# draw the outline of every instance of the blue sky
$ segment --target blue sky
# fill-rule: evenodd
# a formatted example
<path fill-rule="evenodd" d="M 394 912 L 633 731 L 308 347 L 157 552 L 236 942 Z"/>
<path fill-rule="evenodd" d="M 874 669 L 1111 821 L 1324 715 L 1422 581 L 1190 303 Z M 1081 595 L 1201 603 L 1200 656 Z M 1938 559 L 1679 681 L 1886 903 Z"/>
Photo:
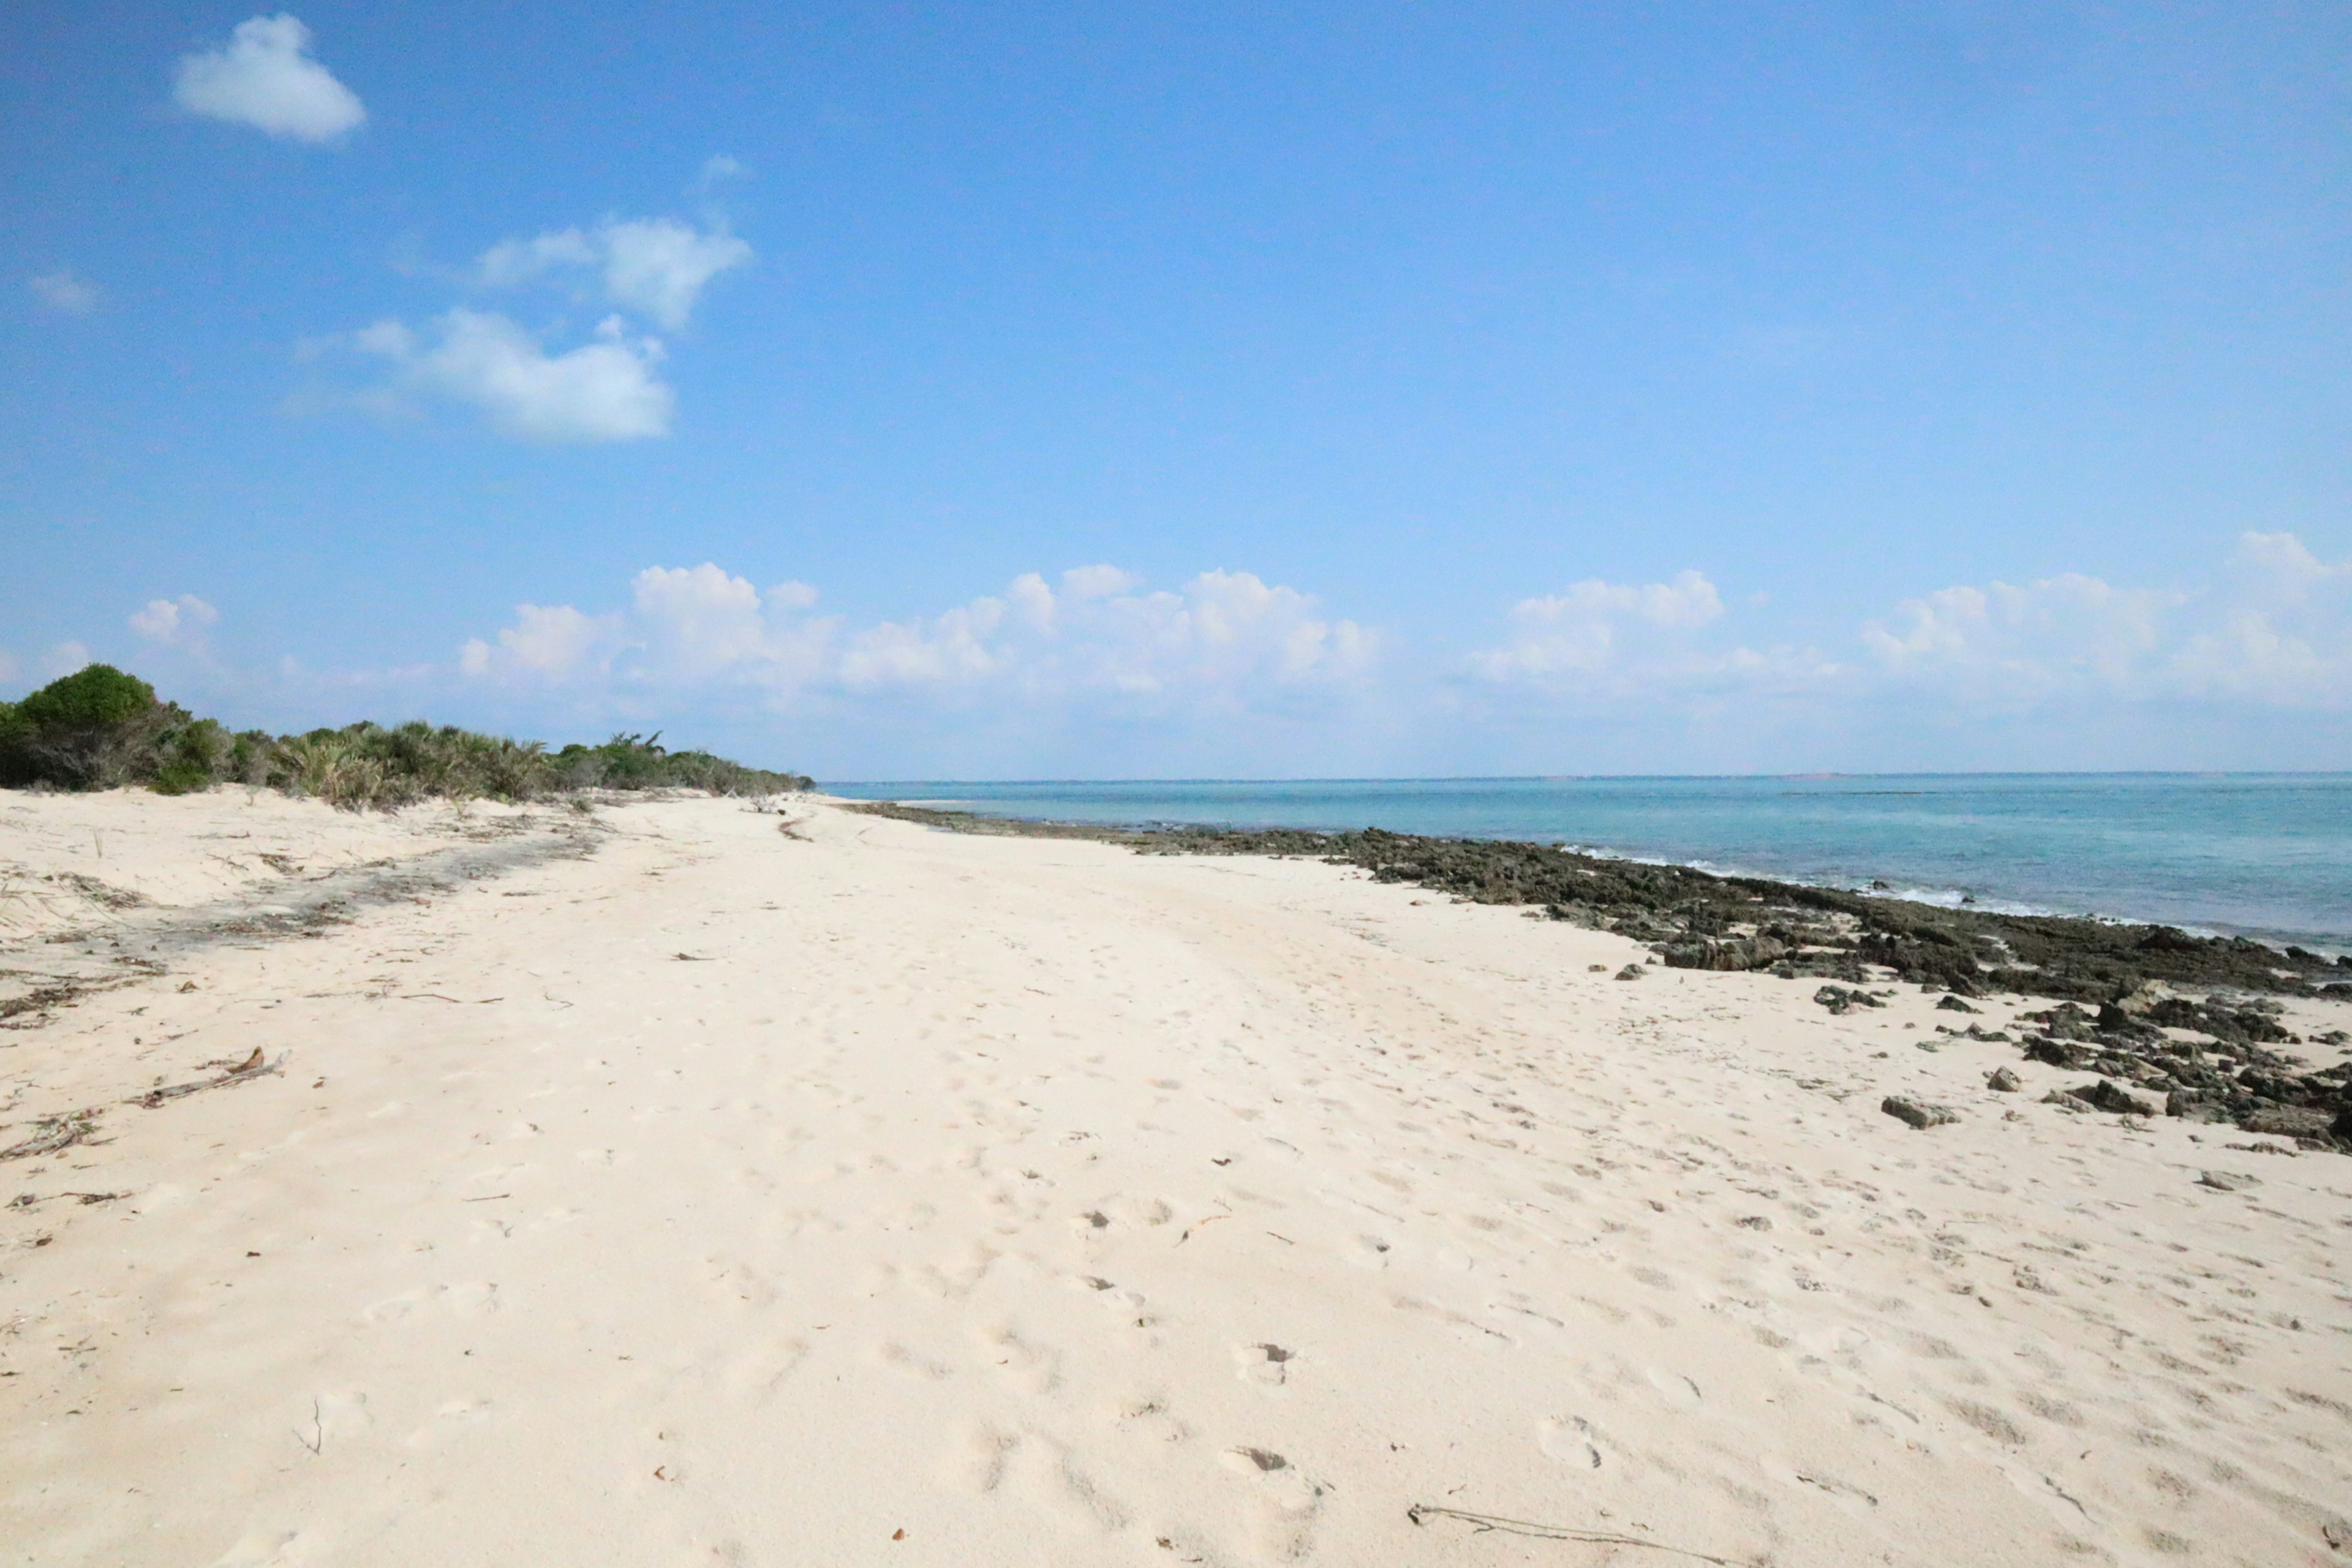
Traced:
<path fill-rule="evenodd" d="M 0 245 L 0 693 L 100 657 L 202 710 L 273 728 L 422 714 L 562 740 L 639 728 L 837 778 L 2064 767 L 2344 767 L 2352 747 L 2352 13 L 2340 5 L 1070 5 L 301 6 L 295 12 L 106 3 L 1 11 Z"/>

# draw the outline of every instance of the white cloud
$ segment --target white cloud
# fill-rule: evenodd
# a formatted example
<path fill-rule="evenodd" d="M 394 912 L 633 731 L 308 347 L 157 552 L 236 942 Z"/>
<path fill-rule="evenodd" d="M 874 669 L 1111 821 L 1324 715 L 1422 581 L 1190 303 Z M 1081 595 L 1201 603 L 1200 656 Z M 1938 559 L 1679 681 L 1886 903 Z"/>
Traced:
<path fill-rule="evenodd" d="M 1122 593 L 1140 584 L 1141 579 L 1130 573 L 1107 563 L 1068 569 L 1062 574 L 1063 592 L 1068 596 L 1084 600 L 1102 598 Z"/>
<path fill-rule="evenodd" d="M 499 243 L 483 255 L 477 267 L 480 282 L 493 288 L 511 287 L 567 272 L 594 269 L 604 302 L 640 312 L 672 331 L 684 328 L 702 289 L 717 275 L 749 262 L 754 255 L 750 244 L 719 228 L 705 232 L 674 218 L 608 220 L 591 231 L 571 228 Z"/>
<path fill-rule="evenodd" d="M 1172 701 L 1240 707 L 1281 690 L 1347 681 L 1366 673 L 1377 656 L 1375 637 L 1352 621 L 1321 619 L 1310 596 L 1245 573 L 1209 572 L 1193 578 L 1181 592 L 1135 593 L 1136 580 L 1115 568 L 1096 566 L 1066 572 L 1058 595 L 1036 573 L 1015 579 L 1001 596 L 982 596 L 927 621 L 884 623 L 854 637 L 839 662 L 840 681 L 852 691 L 944 689 L 997 684 L 1034 696 L 1091 694 L 1146 704 Z"/>
<path fill-rule="evenodd" d="M 1995 708 L 2019 708 L 2055 700 L 2141 702 L 2221 700 L 2285 708 L 2352 707 L 2352 560 L 2332 565 L 2319 560 L 2292 534 L 2248 532 L 2214 585 L 2199 592 L 2118 587 L 2093 576 L 2069 574 L 2021 585 L 1954 586 L 1902 604 L 1889 625 L 1872 622 L 1862 637 L 1884 674 L 1900 684 L 1930 687 Z"/>
<path fill-rule="evenodd" d="M 464 673 L 501 681 L 604 688 L 612 691 L 683 689 L 714 682 L 793 690 L 819 677 L 834 623 L 794 618 L 814 604 L 815 591 L 791 582 L 762 595 L 748 582 L 708 563 L 695 568 L 647 568 L 634 578 L 629 609 L 592 616 L 572 606 L 519 605 L 516 623 L 497 634 L 496 643 L 474 638 L 460 650 Z"/>
<path fill-rule="evenodd" d="M 598 341 L 551 355 L 530 333 L 502 315 L 459 309 L 433 323 L 437 338 L 428 345 L 403 323 L 384 321 L 352 335 L 353 346 L 390 360 L 398 367 L 394 386 L 443 396 L 483 409 L 495 427 L 525 439 L 558 443 L 628 440 L 667 435 L 674 408 L 674 393 L 654 372 L 664 353 L 658 340 L 626 338 L 616 318 L 599 326 Z"/>
<path fill-rule="evenodd" d="M 2169 660 L 2168 674 L 2183 690 L 2193 695 L 2239 698 L 2283 707 L 2352 707 L 2352 558 L 2330 566 L 2318 559 L 2292 533 L 2244 533 L 2215 598 L 2212 624 L 2191 633 Z"/>
<path fill-rule="evenodd" d="M 1874 620 L 1862 628 L 1862 641 L 1885 672 L 1905 679 L 1949 687 L 1996 704 L 2025 704 L 2075 689 L 2129 689 L 2140 684 L 2161 643 L 2164 618 L 2186 600 L 2178 593 L 2117 588 L 2095 576 L 2069 573 L 2021 586 L 2004 583 L 1946 588 L 1898 605 L 1892 627 Z"/>
<path fill-rule="evenodd" d="M 478 638 L 467 642 L 461 652 L 461 666 L 467 674 L 488 674 L 501 659 L 509 666 L 541 676 L 561 679 L 574 675 L 590 663 L 601 644 L 618 625 L 616 619 L 590 617 L 572 606 L 545 607 L 526 604 L 516 606 L 517 624 L 498 633 L 498 649 Z"/>
<path fill-rule="evenodd" d="M 50 309 L 70 315 L 86 315 L 96 308 L 100 297 L 97 288 L 78 276 L 71 268 L 65 268 L 50 273 L 35 276 L 27 279 L 27 287 Z"/>
<path fill-rule="evenodd" d="M 728 684 L 758 689 L 776 700 L 877 697 L 1052 707 L 1094 703 L 1159 710 L 1171 704 L 1230 710 L 1300 691 L 1327 691 L 1366 674 L 1376 656 L 1375 637 L 1354 622 L 1320 616 L 1311 597 L 1244 573 L 1203 573 L 1177 592 L 1139 593 L 1130 574 L 1099 566 L 1065 574 L 1059 593 L 1038 573 L 932 616 L 845 629 L 839 618 L 810 616 L 816 591 L 795 582 L 760 594 L 749 581 L 709 563 L 691 568 L 648 567 L 634 580 L 628 609 L 597 617 L 570 607 L 520 606 L 513 626 L 467 645 L 460 665 L 468 675 L 509 682 L 563 682 L 627 694 Z"/>
<path fill-rule="evenodd" d="M 201 647 L 205 632 L 220 619 L 216 608 L 194 595 L 182 595 L 177 600 L 153 599 L 129 618 L 130 627 L 151 640 L 167 647 Z"/>
<path fill-rule="evenodd" d="M 1490 680 L 1546 679 L 1597 674 L 1621 662 L 1627 632 L 1675 634 L 1705 626 L 1721 616 L 1724 608 L 1715 584 L 1696 570 L 1685 570 L 1670 583 L 1635 586 L 1592 579 L 1576 583 L 1559 595 L 1520 601 L 1510 612 L 1511 637 L 1507 647 L 1473 655 L 1472 668 Z"/>
<path fill-rule="evenodd" d="M 226 45 L 180 59 L 174 100 L 182 108 L 212 119 L 252 126 L 271 134 L 315 143 L 331 141 L 363 122 L 366 111 L 358 98 L 310 53 L 310 31 L 290 14 L 255 17 L 237 26 Z"/>

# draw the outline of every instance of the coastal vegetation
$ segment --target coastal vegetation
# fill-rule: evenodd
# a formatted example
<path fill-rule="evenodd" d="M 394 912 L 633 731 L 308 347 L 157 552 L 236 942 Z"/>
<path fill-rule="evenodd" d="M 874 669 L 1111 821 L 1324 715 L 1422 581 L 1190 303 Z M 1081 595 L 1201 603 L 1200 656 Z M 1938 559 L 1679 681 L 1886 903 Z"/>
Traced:
<path fill-rule="evenodd" d="M 667 751 L 655 735 L 618 734 L 597 745 L 570 744 L 551 752 L 545 745 L 416 721 L 388 727 L 366 721 L 294 735 L 236 731 L 158 697 L 149 683 L 110 666 L 95 663 L 10 703 L 0 702 L 0 785 L 84 790 L 141 785 L 166 795 L 186 794 L 228 784 L 271 788 L 349 809 L 392 809 L 426 798 L 521 800 L 600 790 L 693 789 L 722 795 L 771 794 L 811 787 L 804 775 L 751 768 L 700 751 Z"/>

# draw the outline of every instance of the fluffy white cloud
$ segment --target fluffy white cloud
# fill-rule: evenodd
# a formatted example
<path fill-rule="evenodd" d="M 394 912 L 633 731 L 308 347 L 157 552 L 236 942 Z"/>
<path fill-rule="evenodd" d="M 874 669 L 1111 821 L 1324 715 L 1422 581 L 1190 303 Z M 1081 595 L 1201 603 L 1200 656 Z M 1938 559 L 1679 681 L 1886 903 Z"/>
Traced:
<path fill-rule="evenodd" d="M 1375 658 L 1375 637 L 1354 622 L 1318 617 L 1313 598 L 1286 586 L 1269 585 L 1252 574 L 1214 571 L 1196 576 L 1179 592 L 1136 593 L 1136 580 L 1115 568 L 1095 566 L 1067 572 L 1059 595 L 1035 573 L 1016 579 L 1001 596 L 982 596 L 926 621 L 882 624 L 853 637 L 838 665 L 841 683 L 853 692 L 892 689 L 935 691 L 997 683 L 1034 694 L 1098 694 L 1150 704 L 1171 700 L 1234 707 L 1286 689 L 1347 680 L 1366 672 Z"/>
<path fill-rule="evenodd" d="M 527 671 L 539 676 L 563 679 L 578 673 L 594 659 L 600 647 L 619 626 L 616 617 L 593 618 L 570 606 L 545 607 L 526 604 L 516 606 L 517 624 L 499 632 L 497 648 L 478 638 L 468 641 L 461 650 L 461 667 L 467 674 L 483 675 L 499 668 Z"/>
<path fill-rule="evenodd" d="M 1665 584 L 1623 584 L 1595 579 L 1576 583 L 1559 594 L 1521 601 L 1510 610 L 1504 645 L 1473 653 L 1467 668 L 1479 685 L 1496 694 L 1511 694 L 1580 711 L 1615 710 L 1632 715 L 1660 702 L 1708 709 L 1737 696 L 1786 698 L 1821 691 L 1842 679 L 1839 666 L 1807 647 L 1727 646 L 1710 631 L 1726 614 L 1715 584 L 1696 570 L 1685 570 Z"/>
<path fill-rule="evenodd" d="M 1059 591 L 1037 573 L 930 617 L 846 629 L 838 618 L 810 616 L 816 591 L 793 582 L 761 593 L 748 581 L 709 563 L 692 568 L 649 567 L 635 577 L 628 609 L 599 617 L 568 607 L 520 606 L 513 626 L 467 645 L 460 664 L 467 674 L 513 682 L 559 682 L 625 693 L 722 684 L 756 688 L 775 699 L 874 697 L 1047 704 L 1096 701 L 1151 711 L 1175 703 L 1223 710 L 1352 679 L 1370 668 L 1375 638 L 1354 622 L 1320 617 L 1311 597 L 1244 573 L 1207 572 L 1175 592 L 1137 592 L 1137 579 L 1112 567 L 1080 567 L 1064 574 Z"/>
<path fill-rule="evenodd" d="M 2199 592 L 2119 588 L 2095 577 L 2071 574 L 2019 585 L 1955 586 L 1902 604 L 1889 624 L 1870 623 L 1861 635 L 1883 674 L 1902 685 L 1928 686 L 1995 708 L 2022 708 L 2054 700 L 2146 701 L 2221 699 L 2266 706 L 2333 708 L 2352 705 L 2352 560 L 2332 565 L 2319 560 L 2292 534 L 2248 532 L 2214 585 Z"/>
<path fill-rule="evenodd" d="M 2288 707 L 2352 707 L 2352 558 L 2331 565 L 2320 561 L 2293 534 L 2250 532 L 2243 535 L 2214 600 L 2211 624 L 2192 632 L 2171 658 L 2168 673 L 2182 690 L 2193 695 L 2229 697 Z"/>
<path fill-rule="evenodd" d="M 1507 646 L 1473 655 L 1472 668 L 1491 680 L 1541 679 L 1596 674 L 1618 663 L 1625 655 L 1626 632 L 1674 634 L 1706 626 L 1722 616 L 1722 603 L 1714 584 L 1696 570 L 1685 570 L 1671 583 L 1633 586 L 1594 579 L 1576 583 L 1559 595 L 1520 601 L 1510 612 L 1511 635 Z"/>
<path fill-rule="evenodd" d="M 484 254 L 477 266 L 480 281 L 489 287 L 509 287 L 569 273 L 593 271 L 606 303 L 638 311 L 671 330 L 683 329 L 703 288 L 717 275 L 749 262 L 754 253 L 748 243 L 719 229 L 705 232 L 674 218 L 608 220 L 593 230 L 572 228 L 502 242 Z"/>
<path fill-rule="evenodd" d="M 182 595 L 177 600 L 153 599 L 128 618 L 131 628 L 157 644 L 187 647 L 201 647 L 205 631 L 220 619 L 217 609 L 194 595 Z"/>
<path fill-rule="evenodd" d="M 674 393 L 654 372 L 664 353 L 657 339 L 627 337 L 616 317 L 599 326 L 597 341 L 558 353 L 550 353 L 532 335 L 502 315 L 459 309 L 436 321 L 429 342 L 398 321 L 382 321 L 352 336 L 353 346 L 391 360 L 397 368 L 395 387 L 445 397 L 478 407 L 503 432 L 530 440 L 565 443 L 629 440 L 667 435 L 674 408 Z"/>
<path fill-rule="evenodd" d="M 271 134 L 315 143 L 331 141 L 364 122 L 365 111 L 361 100 L 310 53 L 310 31 L 290 14 L 256 16 L 237 26 L 226 45 L 180 59 L 174 99 L 182 108 L 212 119 L 252 126 Z"/>
<path fill-rule="evenodd" d="M 815 602 L 814 591 L 797 582 L 782 584 L 763 595 L 749 582 L 707 563 L 694 568 L 647 568 L 635 578 L 628 610 L 592 616 L 572 606 L 519 605 L 515 624 L 499 632 L 495 643 L 475 638 L 461 649 L 460 668 L 468 675 L 502 680 L 614 689 L 688 688 L 715 682 L 793 690 L 819 677 L 835 623 L 795 618 Z"/>
<path fill-rule="evenodd" d="M 1863 644 L 1888 674 L 1956 687 L 1996 703 L 2029 703 L 2065 690 L 2085 688 L 2126 689 L 2139 681 L 2161 642 L 2164 619 L 2186 596 L 2164 591 L 2119 589 L 2095 577 L 2071 573 L 2019 586 L 2002 583 L 1947 588 L 1899 605 L 1891 626 L 1875 621 L 1862 628 Z"/>
<path fill-rule="evenodd" d="M 63 313 L 76 315 L 87 314 L 95 309 L 100 300 L 99 290 L 68 268 L 30 278 L 26 285 L 46 306 Z"/>

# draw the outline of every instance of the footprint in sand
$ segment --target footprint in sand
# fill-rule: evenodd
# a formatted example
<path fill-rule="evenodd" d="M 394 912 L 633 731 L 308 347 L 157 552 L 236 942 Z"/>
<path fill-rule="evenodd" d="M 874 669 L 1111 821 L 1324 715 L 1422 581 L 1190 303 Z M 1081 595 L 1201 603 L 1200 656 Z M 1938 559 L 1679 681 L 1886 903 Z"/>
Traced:
<path fill-rule="evenodd" d="M 1296 1352 L 1270 1342 L 1235 1346 L 1233 1352 L 1237 1367 L 1237 1373 L 1243 1380 L 1270 1391 L 1286 1386 Z"/>
<path fill-rule="evenodd" d="M 950 1483 L 965 1490 L 982 1495 L 995 1491 L 1004 1479 L 1009 1459 L 1021 1441 L 1018 1434 L 983 1424 L 968 1429 L 943 1458 L 942 1468 Z"/>
<path fill-rule="evenodd" d="M 1538 1443 L 1540 1450 L 1549 1457 L 1576 1468 L 1597 1470 L 1602 1468 L 1603 1457 L 1593 1428 L 1582 1417 L 1545 1417 L 1538 1423 Z"/>
<path fill-rule="evenodd" d="M 372 1325 L 385 1326 L 410 1318 L 421 1308 L 431 1306 L 444 1308 L 458 1317 L 483 1317 L 499 1310 L 497 1284 L 478 1281 L 417 1289 L 378 1302 L 361 1312 L 362 1321 Z"/>
<path fill-rule="evenodd" d="M 444 1403 L 430 1419 L 412 1432 L 404 1442 L 409 1448 L 432 1450 L 442 1448 L 462 1439 L 488 1421 L 493 1407 L 490 1401 L 457 1399 Z"/>
<path fill-rule="evenodd" d="M 1013 1385 L 1035 1395 L 1048 1394 L 1060 1384 L 1060 1352 L 1053 1347 L 1026 1339 L 1010 1325 L 979 1331 L 978 1336 L 984 1355 L 993 1362 L 1000 1374 Z"/>
<path fill-rule="evenodd" d="M 1251 1495 L 1247 1508 L 1248 1531 L 1254 1546 L 1260 1554 L 1277 1562 L 1301 1562 L 1312 1553 L 1314 1530 L 1326 1488 L 1309 1479 L 1287 1457 L 1267 1448 L 1244 1446 L 1227 1450 L 1220 1458 L 1224 1467 L 1251 1479 Z"/>
<path fill-rule="evenodd" d="M 1646 1381 L 1661 1396 L 1670 1408 L 1680 1410 L 1696 1409 L 1703 1401 L 1703 1395 L 1696 1383 L 1685 1375 L 1652 1365 L 1645 1373 Z"/>

